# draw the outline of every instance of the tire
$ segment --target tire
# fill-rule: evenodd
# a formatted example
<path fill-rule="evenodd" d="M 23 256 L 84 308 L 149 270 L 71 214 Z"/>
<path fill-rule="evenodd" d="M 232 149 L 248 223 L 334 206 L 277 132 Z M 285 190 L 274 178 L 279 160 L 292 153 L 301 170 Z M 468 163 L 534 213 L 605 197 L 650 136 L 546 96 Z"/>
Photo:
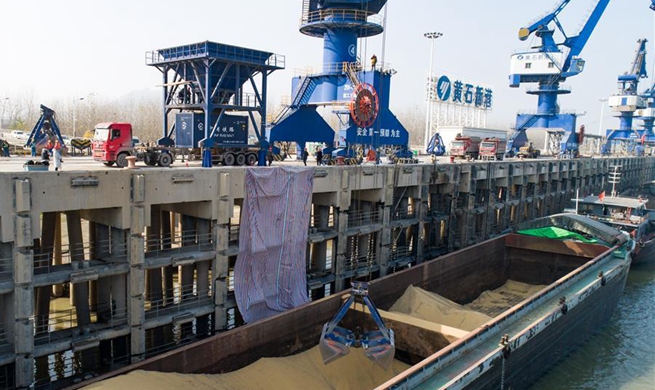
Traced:
<path fill-rule="evenodd" d="M 258 160 L 258 159 L 257 155 L 253 153 L 249 153 L 246 157 L 246 164 L 249 166 L 253 166 L 257 164 Z"/>
<path fill-rule="evenodd" d="M 130 155 L 127 153 L 123 152 L 118 155 L 116 159 L 116 163 L 117 167 L 122 168 L 124 168 L 128 166 L 127 157 Z"/>
<path fill-rule="evenodd" d="M 241 153 L 236 155 L 236 165 L 241 166 L 242 166 L 246 164 L 246 156 L 243 154 Z"/>
<path fill-rule="evenodd" d="M 231 166 L 234 165 L 235 161 L 235 157 L 234 154 L 230 153 L 226 153 L 223 158 L 223 165 L 227 166 Z"/>
<path fill-rule="evenodd" d="M 169 167 L 172 163 L 172 156 L 168 153 L 161 153 L 159 156 L 157 163 L 160 167 Z"/>
<path fill-rule="evenodd" d="M 114 162 L 112 161 L 107 161 L 102 163 L 104 164 L 104 165 L 108 167 L 109 167 L 113 166 Z"/>

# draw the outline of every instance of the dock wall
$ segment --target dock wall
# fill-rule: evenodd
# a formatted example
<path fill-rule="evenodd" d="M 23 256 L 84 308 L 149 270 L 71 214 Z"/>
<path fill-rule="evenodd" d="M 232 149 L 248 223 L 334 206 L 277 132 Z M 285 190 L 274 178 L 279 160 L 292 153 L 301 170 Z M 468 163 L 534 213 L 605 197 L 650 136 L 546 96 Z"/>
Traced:
<path fill-rule="evenodd" d="M 150 169 L 62 172 L 0 172 L 0 390 L 40 386 L 63 387 L 77 380 L 133 363 L 242 324 L 234 299 L 232 274 L 238 249 L 240 207 L 244 196 L 244 168 L 186 169 Z M 349 288 L 351 278 L 376 278 L 495 236 L 523 221 L 560 212 L 579 194 L 597 194 L 607 188 L 607 175 L 611 166 L 621 165 L 621 190 L 632 188 L 648 193 L 641 185 L 654 180 L 654 157 L 563 160 L 545 160 L 392 166 L 315 167 L 307 257 L 308 290 L 313 300 Z"/>

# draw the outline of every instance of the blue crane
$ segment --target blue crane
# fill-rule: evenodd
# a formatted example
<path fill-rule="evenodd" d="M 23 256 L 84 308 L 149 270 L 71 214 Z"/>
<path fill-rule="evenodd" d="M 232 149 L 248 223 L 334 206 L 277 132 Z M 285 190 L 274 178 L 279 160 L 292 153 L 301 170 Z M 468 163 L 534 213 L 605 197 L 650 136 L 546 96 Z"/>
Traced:
<path fill-rule="evenodd" d="M 603 147 L 602 154 L 610 154 L 613 144 L 620 143 L 624 144 L 629 152 L 633 154 L 641 154 L 642 150 L 636 145 L 636 141 L 640 139 L 642 135 L 637 132 L 633 127 L 633 119 L 637 110 L 646 108 L 646 99 L 640 95 L 638 89 L 640 80 L 648 77 L 646 62 L 646 47 L 647 39 L 639 39 L 636 52 L 629 71 L 618 77 L 618 94 L 614 95 L 609 98 L 609 105 L 620 119 L 620 129 L 608 130 L 606 143 Z"/>
<path fill-rule="evenodd" d="M 561 129 L 565 132 L 560 144 L 560 154 L 577 155 L 581 138 L 575 132 L 577 115 L 572 113 L 562 114 L 556 99 L 558 95 L 571 93 L 569 89 L 560 87 L 560 83 L 573 76 L 580 74 L 584 70 L 585 61 L 579 57 L 607 6 L 610 0 L 598 0 L 586 22 L 577 35 L 568 36 L 559 20 L 558 16 L 572 0 L 563 0 L 553 10 L 529 25 L 519 30 L 519 39 L 525 42 L 533 33 L 542 43 L 533 50 L 516 54 L 511 57 L 510 87 L 516 88 L 525 83 L 537 83 L 539 87 L 526 93 L 538 96 L 538 111 L 532 114 L 518 114 L 514 133 L 508 144 L 508 150 L 510 154 L 516 153 L 520 147 L 528 142 L 526 132 L 530 128 L 553 129 Z M 563 42 L 557 43 L 554 38 L 555 28 L 565 37 Z M 562 51 L 561 47 L 568 48 L 568 52 Z"/>
<path fill-rule="evenodd" d="M 383 21 L 379 14 L 388 0 L 303 0 L 303 6 L 300 30 L 301 34 L 323 39 L 323 68 L 302 76 L 294 77 L 292 81 L 292 101 L 274 120 L 269 131 L 269 142 L 296 142 L 301 151 L 309 141 L 327 144 L 324 154 L 328 156 L 354 157 L 364 149 L 379 150 L 383 149 L 396 150 L 395 155 L 401 157 L 408 152 L 409 135 L 406 129 L 389 109 L 391 76 L 396 72 L 377 62 L 377 56 L 372 55 L 369 68 L 368 58 L 365 63 L 358 58 L 358 40 L 378 35 L 384 32 Z M 340 125 L 335 146 L 335 132 L 316 110 L 320 106 L 332 106 Z"/>

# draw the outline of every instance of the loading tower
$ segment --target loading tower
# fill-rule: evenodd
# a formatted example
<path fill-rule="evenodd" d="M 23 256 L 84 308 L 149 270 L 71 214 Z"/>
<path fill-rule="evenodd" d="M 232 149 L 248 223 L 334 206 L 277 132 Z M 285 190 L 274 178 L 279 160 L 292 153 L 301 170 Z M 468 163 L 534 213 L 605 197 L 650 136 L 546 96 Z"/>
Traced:
<path fill-rule="evenodd" d="M 369 147 L 377 149 L 382 146 L 394 146 L 407 150 L 408 132 L 389 109 L 390 81 L 394 71 L 375 61 L 363 63 L 358 57 L 358 39 L 379 35 L 384 31 L 383 22 L 379 14 L 388 0 L 303 0 L 303 5 L 300 32 L 306 35 L 323 39 L 324 49 L 322 69 L 292 79 L 292 102 L 282 110 L 273 122 L 269 138 L 269 142 L 296 142 L 302 151 L 307 142 L 318 142 L 327 144 L 330 152 L 334 149 L 335 132 L 316 110 L 320 106 L 331 106 L 340 120 L 338 143 L 344 155 L 351 155 L 357 147 Z"/>
<path fill-rule="evenodd" d="M 203 166 L 211 166 L 212 149 L 220 149 L 219 155 L 223 158 L 244 157 L 248 154 L 229 152 L 241 150 L 254 146 L 248 136 L 247 124 L 251 122 L 260 150 L 258 163 L 263 164 L 268 146 L 263 135 L 266 117 L 267 79 L 271 73 L 286 66 L 284 56 L 268 52 L 207 41 L 198 43 L 146 52 L 146 64 L 155 67 L 161 71 L 163 79 L 163 137 L 157 141 L 159 145 L 203 150 Z M 174 123 L 169 123 L 170 112 L 176 113 Z M 247 161 L 229 161 L 243 166 Z M 259 113 L 261 120 L 259 124 L 253 113 Z"/>

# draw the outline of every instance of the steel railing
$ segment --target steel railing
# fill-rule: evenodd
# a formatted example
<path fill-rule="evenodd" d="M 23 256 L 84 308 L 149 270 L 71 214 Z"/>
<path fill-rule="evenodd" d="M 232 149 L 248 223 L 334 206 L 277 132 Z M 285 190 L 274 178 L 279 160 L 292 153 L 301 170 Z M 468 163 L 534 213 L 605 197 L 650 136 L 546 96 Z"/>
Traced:
<path fill-rule="evenodd" d="M 397 210 L 396 209 L 393 213 L 392 211 L 391 219 L 394 221 L 409 219 L 414 219 L 416 215 L 413 204 L 408 204 L 408 205 L 407 209 Z"/>
<path fill-rule="evenodd" d="M 341 271 L 363 271 L 369 268 L 372 273 L 379 265 L 378 262 L 379 258 L 378 254 L 373 252 L 366 255 L 355 257 L 348 257 L 341 260 Z"/>
<path fill-rule="evenodd" d="M 310 219 L 310 227 L 313 228 L 321 228 L 321 223 L 320 215 L 316 214 L 311 214 Z M 328 215 L 326 228 L 333 228 L 336 226 L 335 221 L 335 216 L 333 212 L 330 212 Z"/>
<path fill-rule="evenodd" d="M 147 65 L 153 65 L 169 61 L 181 60 L 211 56 L 221 59 L 238 61 L 264 65 L 272 67 L 284 68 L 286 63 L 285 55 L 283 55 L 225 45 L 214 45 L 209 42 L 203 42 L 195 44 L 187 45 L 174 48 L 164 49 L 145 52 L 145 60 Z"/>
<path fill-rule="evenodd" d="M 54 311 L 45 316 L 35 316 L 34 327 L 34 340 L 35 344 L 49 344 L 55 341 L 58 341 L 57 332 L 72 329 L 78 327 L 77 311 L 75 307 L 70 309 Z M 128 312 L 127 308 L 123 308 L 118 311 L 113 304 L 106 303 L 92 308 L 90 318 L 94 328 L 107 329 L 113 329 L 127 324 L 127 318 Z M 107 309 L 99 313 L 97 312 L 99 307 L 106 307 Z"/>
<path fill-rule="evenodd" d="M 13 259 L 11 258 L 0 258 L 0 280 L 7 279 L 11 279 L 13 274 Z"/>
<path fill-rule="evenodd" d="M 357 210 L 348 212 L 348 227 L 357 227 L 372 224 L 381 223 L 381 215 L 379 210 L 375 210 L 368 212 L 364 212 L 360 210 Z"/>
<path fill-rule="evenodd" d="M 205 251 L 211 251 L 214 247 L 214 239 L 212 233 L 204 233 L 200 234 L 194 231 L 180 231 L 169 237 L 164 237 L 157 235 L 146 236 L 144 242 L 144 249 L 148 257 L 166 257 L 172 254 L 190 250 Z"/>
<path fill-rule="evenodd" d="M 383 19 L 381 15 L 367 11 L 362 10 L 334 9 L 325 9 L 316 11 L 303 13 L 299 24 L 302 26 L 315 23 L 332 23 L 336 24 L 354 22 L 366 23 L 383 26 Z"/>
<path fill-rule="evenodd" d="M 197 290 L 196 284 L 182 286 L 177 286 L 170 290 L 164 291 L 163 298 L 156 300 L 145 300 L 145 308 L 146 318 L 157 318 L 164 315 L 168 315 L 185 311 L 189 309 L 200 307 L 208 305 L 213 305 L 213 293 L 211 289 L 203 290 Z M 165 297 L 173 295 L 172 301 Z"/>

